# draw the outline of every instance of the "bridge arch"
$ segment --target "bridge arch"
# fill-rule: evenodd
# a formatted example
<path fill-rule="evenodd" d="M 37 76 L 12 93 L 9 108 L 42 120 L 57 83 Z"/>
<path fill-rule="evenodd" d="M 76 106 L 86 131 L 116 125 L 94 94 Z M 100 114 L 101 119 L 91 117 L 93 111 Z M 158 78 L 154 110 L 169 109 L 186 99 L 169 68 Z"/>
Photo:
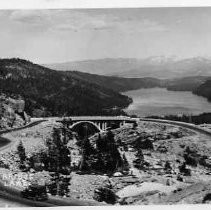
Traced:
<path fill-rule="evenodd" d="M 87 125 L 88 125 L 95 129 L 95 132 L 91 133 L 92 136 L 94 133 L 103 132 L 103 130 L 97 125 L 93 122 L 91 121 L 79 121 L 74 123 L 69 127 L 72 129 L 72 130 L 78 132 L 80 130 L 80 126 Z M 89 128 L 90 130 L 90 127 Z"/>

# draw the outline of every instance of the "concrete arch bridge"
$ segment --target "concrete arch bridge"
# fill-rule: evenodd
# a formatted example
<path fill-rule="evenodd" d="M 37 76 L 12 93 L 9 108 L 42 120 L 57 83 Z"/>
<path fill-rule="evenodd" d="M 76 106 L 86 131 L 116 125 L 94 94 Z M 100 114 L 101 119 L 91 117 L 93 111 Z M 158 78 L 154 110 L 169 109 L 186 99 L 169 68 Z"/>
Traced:
<path fill-rule="evenodd" d="M 63 123 L 67 126 L 73 129 L 73 130 L 77 127 L 84 125 L 92 126 L 92 127 L 96 129 L 96 132 L 103 132 L 109 129 L 110 128 L 112 129 L 121 127 L 128 123 L 131 124 L 135 123 L 137 120 L 137 119 L 125 116 L 75 116 L 71 117 L 67 117 L 56 120 Z"/>

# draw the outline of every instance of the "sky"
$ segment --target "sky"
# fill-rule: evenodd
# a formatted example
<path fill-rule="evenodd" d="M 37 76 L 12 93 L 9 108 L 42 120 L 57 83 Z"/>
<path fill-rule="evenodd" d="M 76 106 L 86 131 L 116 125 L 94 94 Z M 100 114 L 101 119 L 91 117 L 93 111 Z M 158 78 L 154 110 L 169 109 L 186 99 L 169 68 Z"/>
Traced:
<path fill-rule="evenodd" d="M 175 56 L 181 58 L 204 56 L 211 57 L 211 7 L 205 8 L 164 8 L 108 9 L 90 9 L 30 10 L 0 10 L 0 44 L 1 48 L 0 53 L 0 58 L 13 57 L 18 57 L 38 63 L 53 63 L 80 60 L 108 58 L 117 58 L 121 57 L 128 58 L 144 58 L 152 56 L 163 56 L 170 57 Z"/>

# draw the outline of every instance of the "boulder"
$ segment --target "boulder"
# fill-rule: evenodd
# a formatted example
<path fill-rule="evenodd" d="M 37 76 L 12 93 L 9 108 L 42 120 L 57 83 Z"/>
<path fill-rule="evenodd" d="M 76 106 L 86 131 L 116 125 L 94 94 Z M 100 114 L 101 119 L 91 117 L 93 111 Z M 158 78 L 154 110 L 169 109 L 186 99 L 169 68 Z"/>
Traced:
<path fill-rule="evenodd" d="M 112 175 L 115 177 L 120 177 L 124 175 L 120 172 L 116 172 Z"/>

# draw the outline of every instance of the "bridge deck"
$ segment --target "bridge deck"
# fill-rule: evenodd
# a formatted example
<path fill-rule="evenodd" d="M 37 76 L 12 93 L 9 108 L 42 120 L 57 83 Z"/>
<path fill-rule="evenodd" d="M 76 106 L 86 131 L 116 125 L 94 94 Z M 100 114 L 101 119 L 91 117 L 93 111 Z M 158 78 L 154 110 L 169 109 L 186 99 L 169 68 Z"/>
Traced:
<path fill-rule="evenodd" d="M 71 117 L 72 116 L 68 117 L 67 118 L 67 119 L 71 119 L 73 121 L 120 121 L 135 122 L 136 120 L 129 117 L 123 116 L 75 116 Z"/>

